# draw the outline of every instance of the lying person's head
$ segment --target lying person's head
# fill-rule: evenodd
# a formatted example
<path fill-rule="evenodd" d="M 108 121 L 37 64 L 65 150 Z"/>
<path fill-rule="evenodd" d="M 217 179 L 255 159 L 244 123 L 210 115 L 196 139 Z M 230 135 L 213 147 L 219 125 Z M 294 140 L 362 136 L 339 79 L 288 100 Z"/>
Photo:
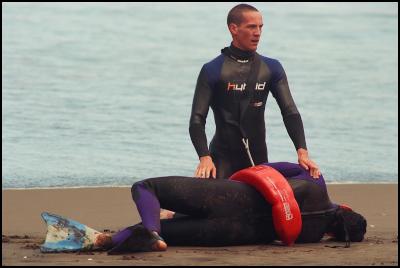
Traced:
<path fill-rule="evenodd" d="M 347 206 L 339 206 L 339 207 L 335 214 L 335 219 L 330 228 L 330 232 L 337 240 L 341 241 L 350 242 L 350 241 L 355 242 L 361 242 L 364 238 L 366 231 L 367 222 L 365 218 L 360 214 L 355 212 Z"/>

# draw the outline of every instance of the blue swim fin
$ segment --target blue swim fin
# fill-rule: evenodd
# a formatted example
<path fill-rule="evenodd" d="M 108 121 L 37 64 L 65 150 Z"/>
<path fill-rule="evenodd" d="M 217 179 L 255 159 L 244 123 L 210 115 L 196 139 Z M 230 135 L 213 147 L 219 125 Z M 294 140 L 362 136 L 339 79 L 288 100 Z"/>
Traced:
<path fill-rule="evenodd" d="M 58 252 L 68 252 L 94 250 L 94 244 L 96 236 L 99 232 L 87 226 L 76 221 L 59 216 L 51 213 L 43 212 L 41 215 L 47 225 L 47 232 L 45 241 L 43 245 L 41 245 L 41 252 L 45 253 Z"/>

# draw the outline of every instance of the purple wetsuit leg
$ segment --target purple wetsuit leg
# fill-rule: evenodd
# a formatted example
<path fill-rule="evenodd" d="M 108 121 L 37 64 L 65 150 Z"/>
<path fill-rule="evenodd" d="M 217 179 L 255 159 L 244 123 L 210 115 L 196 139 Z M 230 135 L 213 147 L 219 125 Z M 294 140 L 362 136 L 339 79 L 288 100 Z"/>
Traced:
<path fill-rule="evenodd" d="M 113 235 L 112 238 L 112 243 L 113 247 L 117 245 L 121 242 L 126 239 L 131 235 L 132 231 L 130 229 L 126 228 Z"/>
<path fill-rule="evenodd" d="M 158 199 L 153 192 L 152 192 L 145 187 L 142 182 L 138 182 L 140 183 L 135 183 L 132 187 L 132 196 L 142 220 L 142 225 L 151 231 L 155 231 L 160 234 L 160 204 Z"/>

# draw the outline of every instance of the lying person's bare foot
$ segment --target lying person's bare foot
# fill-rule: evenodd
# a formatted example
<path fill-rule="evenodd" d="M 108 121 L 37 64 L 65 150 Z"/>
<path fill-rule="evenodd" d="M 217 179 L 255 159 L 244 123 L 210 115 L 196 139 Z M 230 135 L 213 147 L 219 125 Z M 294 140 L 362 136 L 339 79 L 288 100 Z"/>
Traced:
<path fill-rule="evenodd" d="M 112 247 L 112 237 L 110 234 L 104 233 L 100 233 L 96 236 L 94 244 L 95 249 L 96 248 L 107 249 Z"/>
<path fill-rule="evenodd" d="M 160 219 L 172 219 L 174 216 L 175 212 L 164 209 L 161 209 L 160 212 Z"/>
<path fill-rule="evenodd" d="M 158 234 L 157 232 L 153 232 L 154 235 L 161 239 L 156 240 L 156 242 L 154 242 L 152 246 L 152 250 L 157 251 L 165 251 L 167 249 L 167 245 Z"/>

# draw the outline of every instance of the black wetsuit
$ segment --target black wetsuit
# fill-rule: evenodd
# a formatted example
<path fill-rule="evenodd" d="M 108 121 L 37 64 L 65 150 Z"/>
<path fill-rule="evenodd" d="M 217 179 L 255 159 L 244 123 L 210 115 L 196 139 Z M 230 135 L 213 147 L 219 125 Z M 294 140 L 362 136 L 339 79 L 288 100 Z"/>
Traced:
<path fill-rule="evenodd" d="M 132 195 L 142 219 L 142 224 L 149 230 L 159 232 L 169 245 L 183 245 L 216 246 L 267 243 L 277 239 L 272 220 L 271 206 L 257 190 L 244 183 L 228 180 L 215 180 L 211 179 L 203 180 L 197 178 L 179 177 L 166 177 L 152 178 L 134 184 L 132 188 Z M 330 201 L 324 180 L 322 176 L 317 180 L 310 177 L 309 173 L 297 164 L 287 163 L 272 163 L 266 164 L 276 169 L 288 179 L 300 208 L 302 216 L 302 230 L 296 242 L 318 242 L 328 230 L 328 226 L 332 223 L 337 206 Z M 181 213 L 188 216 L 170 219 L 159 220 L 160 207 Z"/>
<path fill-rule="evenodd" d="M 191 139 L 199 157 L 211 155 L 217 169 L 217 178 L 228 178 L 235 172 L 251 165 L 242 142 L 242 138 L 248 138 L 252 156 L 256 165 L 268 161 L 265 130 L 264 112 L 268 95 L 270 91 L 275 98 L 280 108 L 284 123 L 296 149 L 303 148 L 307 150 L 302 120 L 291 95 L 284 69 L 277 60 L 265 57 L 258 54 L 242 51 L 232 46 L 223 50 L 221 55 L 203 66 L 198 78 L 193 100 L 189 131 Z M 210 144 L 210 151 L 208 147 L 205 131 L 205 125 L 209 107 L 213 110 L 216 126 L 216 132 Z"/>

